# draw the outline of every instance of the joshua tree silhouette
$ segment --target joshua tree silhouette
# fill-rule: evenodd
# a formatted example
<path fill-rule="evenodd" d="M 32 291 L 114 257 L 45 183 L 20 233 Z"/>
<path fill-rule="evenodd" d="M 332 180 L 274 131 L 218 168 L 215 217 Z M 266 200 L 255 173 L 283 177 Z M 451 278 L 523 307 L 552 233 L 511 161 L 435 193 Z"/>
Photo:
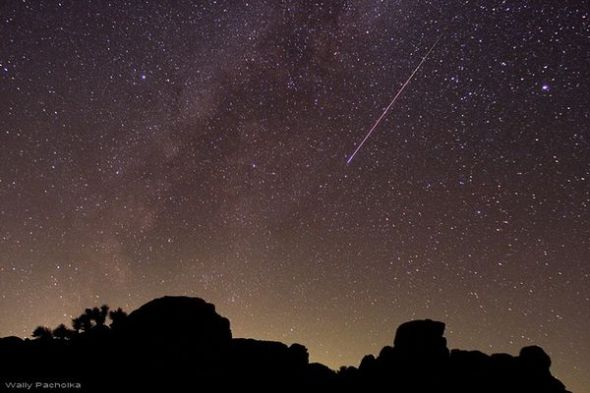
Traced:
<path fill-rule="evenodd" d="M 109 317 L 111 320 L 110 328 L 116 329 L 122 325 L 126 319 L 128 315 L 127 313 L 120 308 L 117 308 L 119 309 L 109 311 Z"/>
<path fill-rule="evenodd" d="M 43 326 L 39 326 L 32 332 L 32 337 L 42 340 L 48 340 L 53 338 L 53 334 L 51 330 L 47 327 Z"/>
<path fill-rule="evenodd" d="M 77 332 L 86 332 L 94 327 L 99 326 L 105 326 L 106 319 L 109 314 L 109 305 L 103 305 L 99 308 L 97 307 L 85 309 L 85 312 L 78 317 L 72 320 L 72 325 L 73 329 Z"/>
<path fill-rule="evenodd" d="M 63 323 L 59 325 L 53 330 L 53 337 L 57 339 L 64 340 L 66 340 L 71 339 L 76 332 L 74 330 L 67 328 Z"/>

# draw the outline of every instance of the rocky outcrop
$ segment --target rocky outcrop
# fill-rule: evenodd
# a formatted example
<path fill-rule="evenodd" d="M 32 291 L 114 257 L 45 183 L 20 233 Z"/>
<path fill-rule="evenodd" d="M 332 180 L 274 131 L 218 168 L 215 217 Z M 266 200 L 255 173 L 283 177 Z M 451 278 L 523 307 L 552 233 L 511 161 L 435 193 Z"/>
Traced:
<path fill-rule="evenodd" d="M 404 323 L 396 331 L 392 346 L 383 347 L 378 356 L 366 355 L 358 367 L 342 367 L 337 373 L 318 363 L 309 363 L 309 354 L 303 345 L 232 337 L 229 321 L 217 313 L 214 306 L 199 298 L 177 297 L 163 297 L 149 302 L 127 316 L 120 309 L 110 326 L 104 323 L 104 319 L 96 318 L 84 329 L 60 330 L 67 333 L 52 337 L 51 332 L 35 340 L 8 337 L 0 340 L 0 383 L 11 381 L 37 381 L 79 383 L 78 391 L 186 391 L 190 390 L 223 391 L 251 390 L 258 391 L 372 391 L 480 393 L 566 393 L 565 387 L 550 373 L 551 359 L 539 346 L 524 347 L 518 356 L 503 354 L 487 355 L 477 351 L 448 350 L 444 335 L 445 323 L 429 320 L 417 320 Z"/>
<path fill-rule="evenodd" d="M 232 338 L 229 320 L 216 313 L 215 306 L 199 298 L 166 296 L 149 302 L 129 314 L 121 329 L 121 333 L 126 339 L 141 340 L 146 344 L 161 343 L 170 347 L 178 346 L 191 348 L 191 350 L 206 351 L 215 350 L 228 344 Z"/>

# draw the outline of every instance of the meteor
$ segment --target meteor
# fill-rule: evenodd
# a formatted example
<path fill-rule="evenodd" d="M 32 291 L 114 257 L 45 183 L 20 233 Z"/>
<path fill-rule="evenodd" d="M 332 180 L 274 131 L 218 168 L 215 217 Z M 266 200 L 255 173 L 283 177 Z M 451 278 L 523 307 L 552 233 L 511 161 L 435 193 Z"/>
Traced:
<path fill-rule="evenodd" d="M 369 138 L 379 124 L 397 100 L 401 95 L 406 87 L 411 81 L 420 68 L 434 49 L 440 40 L 442 36 L 439 36 L 431 47 L 414 70 L 409 77 L 401 87 L 390 103 L 383 112 L 354 151 L 347 160 L 347 164 L 350 164 L 353 159 L 358 152 Z"/>

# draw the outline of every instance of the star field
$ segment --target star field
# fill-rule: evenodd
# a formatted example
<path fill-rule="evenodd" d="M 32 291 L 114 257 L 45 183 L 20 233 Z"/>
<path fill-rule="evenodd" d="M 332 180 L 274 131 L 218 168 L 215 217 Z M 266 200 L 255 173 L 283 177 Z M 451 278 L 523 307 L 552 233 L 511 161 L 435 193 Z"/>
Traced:
<path fill-rule="evenodd" d="M 590 88 L 590 10 L 579 1 L 406 1 L 219 1 L 204 2 L 98 1 L 7 1 L 0 4 L 0 312 L 0 335 L 28 336 L 38 324 L 54 326 L 79 314 L 86 307 L 103 304 L 130 310 L 159 295 L 179 294 L 203 297 L 231 320 L 234 335 L 304 343 L 312 359 L 334 367 L 359 364 L 362 356 L 390 343 L 397 324 L 417 317 L 445 320 L 449 347 L 515 353 L 524 345 L 541 344 L 553 359 L 552 371 L 572 392 L 585 393 L 590 385 Z M 346 160 L 438 36 L 442 39 L 385 119 L 348 166 Z"/>

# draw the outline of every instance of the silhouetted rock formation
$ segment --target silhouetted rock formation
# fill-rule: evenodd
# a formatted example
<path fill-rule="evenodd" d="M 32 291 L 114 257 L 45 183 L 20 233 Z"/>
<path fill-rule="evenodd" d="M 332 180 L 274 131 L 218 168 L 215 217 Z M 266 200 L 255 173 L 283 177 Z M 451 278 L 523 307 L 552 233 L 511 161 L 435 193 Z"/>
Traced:
<path fill-rule="evenodd" d="M 149 302 L 129 314 L 125 321 L 118 326 L 120 338 L 127 344 L 142 347 L 146 346 L 162 355 L 166 353 L 180 356 L 189 352 L 192 360 L 209 361 L 211 356 L 223 349 L 229 344 L 232 338 L 229 320 L 216 313 L 214 305 L 210 304 L 199 298 L 179 297 L 163 297 Z"/>
<path fill-rule="evenodd" d="M 225 344 L 230 341 L 232 337 L 229 320 L 216 313 L 215 306 L 199 298 L 167 296 L 150 301 L 128 315 L 125 324 L 125 328 L 134 335 L 155 341 L 164 340 L 170 340 L 181 341 L 185 343 L 193 343 L 198 346 L 214 346 Z"/>
<path fill-rule="evenodd" d="M 449 392 L 564 393 L 566 388 L 549 372 L 551 359 L 539 346 L 524 347 L 517 357 L 505 354 L 487 355 L 477 351 L 448 350 L 444 336 L 445 323 L 429 320 L 407 321 L 396 330 L 393 346 L 385 346 L 377 356 L 366 355 L 358 367 L 343 367 L 337 372 L 317 363 L 310 363 L 307 349 L 302 345 L 232 337 L 229 320 L 216 313 L 214 306 L 201 299 L 184 297 L 165 297 L 149 302 L 128 315 L 120 309 L 113 311 L 106 306 L 89 309 L 72 321 L 73 330 L 62 324 L 53 330 L 42 327 L 35 329 L 34 340 L 11 337 L 0 338 L 0 385 L 2 389 L 46 390 L 47 386 L 34 384 L 61 383 L 58 387 L 80 391 L 109 391 L 116 390 L 145 391 L 159 390 L 172 392 L 187 391 L 254 389 L 258 391 L 344 391 Z"/>
<path fill-rule="evenodd" d="M 441 322 L 429 320 L 415 320 L 400 325 L 397 330 L 394 341 L 394 347 L 400 355 L 408 360 L 416 359 L 421 360 L 427 358 L 435 361 L 446 361 L 449 355 L 449 352 L 446 346 L 446 340 L 443 336 L 445 328 L 445 324 Z"/>

